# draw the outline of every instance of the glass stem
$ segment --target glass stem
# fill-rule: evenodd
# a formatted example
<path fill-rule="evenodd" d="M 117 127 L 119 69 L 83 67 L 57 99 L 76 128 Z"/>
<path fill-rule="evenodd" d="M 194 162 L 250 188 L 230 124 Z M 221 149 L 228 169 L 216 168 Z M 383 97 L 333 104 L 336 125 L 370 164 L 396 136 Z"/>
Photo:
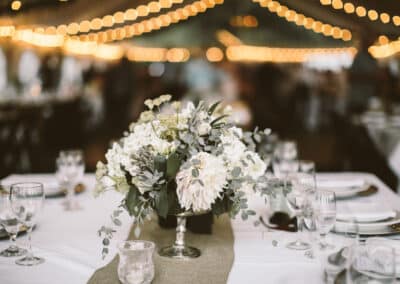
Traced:
<path fill-rule="evenodd" d="M 326 238 L 326 234 L 320 234 L 320 243 L 322 248 L 326 248 L 327 246 Z"/>
<path fill-rule="evenodd" d="M 16 242 L 17 234 L 10 234 L 10 243 L 9 250 L 14 251 L 18 249 Z"/>
<path fill-rule="evenodd" d="M 178 216 L 177 219 L 176 238 L 175 242 L 175 246 L 178 248 L 184 248 L 185 246 L 185 241 L 186 223 L 186 217 L 184 217 Z"/>
<path fill-rule="evenodd" d="M 303 229 L 303 219 L 301 215 L 297 216 L 297 224 L 298 238 L 297 242 L 301 242 L 302 235 Z"/>
<path fill-rule="evenodd" d="M 28 237 L 28 251 L 26 257 L 26 258 L 30 259 L 33 258 L 32 247 L 31 236 L 32 228 L 33 230 L 32 226 L 29 226 L 27 231 Z"/>

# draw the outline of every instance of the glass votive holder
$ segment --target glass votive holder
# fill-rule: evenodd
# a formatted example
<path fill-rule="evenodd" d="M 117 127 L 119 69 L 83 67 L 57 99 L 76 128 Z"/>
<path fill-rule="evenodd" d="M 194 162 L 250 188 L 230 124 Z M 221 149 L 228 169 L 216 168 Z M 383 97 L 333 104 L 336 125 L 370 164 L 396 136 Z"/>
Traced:
<path fill-rule="evenodd" d="M 155 248 L 155 244 L 153 242 L 140 240 L 134 241 L 127 241 L 123 242 L 118 245 L 119 255 L 118 276 L 120 281 L 124 284 L 150 284 L 154 277 L 154 267 L 153 256 Z"/>

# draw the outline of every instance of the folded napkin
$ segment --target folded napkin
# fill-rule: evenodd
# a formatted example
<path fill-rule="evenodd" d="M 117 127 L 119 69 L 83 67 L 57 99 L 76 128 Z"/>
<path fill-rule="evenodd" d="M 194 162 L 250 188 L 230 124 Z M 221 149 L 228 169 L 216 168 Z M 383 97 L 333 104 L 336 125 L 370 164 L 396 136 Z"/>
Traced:
<path fill-rule="evenodd" d="M 354 220 L 360 223 L 375 222 L 385 220 L 396 217 L 396 213 L 393 209 L 383 208 L 382 204 L 367 202 L 352 202 L 352 203 L 344 205 L 337 204 L 337 210 L 336 219 L 344 221 L 349 221 Z"/>
<path fill-rule="evenodd" d="M 391 253 L 390 249 L 393 249 L 395 256 L 396 268 L 396 272 L 397 278 L 400 274 L 400 242 L 397 240 L 388 239 L 388 238 L 373 237 L 367 239 L 365 245 L 366 251 L 370 257 L 371 262 L 373 259 L 375 263 L 361 263 L 364 269 L 384 273 L 382 274 L 387 274 L 391 273 Z M 377 266 L 376 263 L 380 263 L 382 265 Z M 380 272 L 379 269 L 383 269 Z"/>
<path fill-rule="evenodd" d="M 342 179 L 338 180 L 334 179 L 317 179 L 317 186 L 318 188 L 336 191 L 348 190 L 350 188 L 360 188 L 364 186 L 365 186 L 365 180 L 361 179 Z"/>

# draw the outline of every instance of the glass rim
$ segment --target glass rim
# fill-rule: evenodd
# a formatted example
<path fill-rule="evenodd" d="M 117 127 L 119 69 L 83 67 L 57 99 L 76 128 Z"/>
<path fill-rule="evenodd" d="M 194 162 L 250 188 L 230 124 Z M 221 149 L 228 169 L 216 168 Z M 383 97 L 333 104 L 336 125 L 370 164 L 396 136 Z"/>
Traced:
<path fill-rule="evenodd" d="M 10 185 L 10 191 L 14 188 L 18 186 L 23 186 L 27 188 L 37 188 L 39 187 L 44 188 L 44 187 L 43 183 L 39 182 L 17 182 Z"/>
<path fill-rule="evenodd" d="M 122 241 L 118 243 L 117 247 L 119 251 L 123 252 L 134 251 L 143 251 L 154 250 L 155 248 L 155 243 L 150 241 L 142 240 L 125 240 L 127 241 Z M 126 248 L 123 246 L 126 244 L 134 244 L 136 243 L 140 243 L 144 244 L 144 247 L 142 248 L 134 248 L 136 249 Z M 148 245 L 148 247 L 145 246 Z"/>
<path fill-rule="evenodd" d="M 332 194 L 336 199 L 336 195 L 335 191 L 331 190 L 323 189 L 319 189 L 317 186 L 316 189 L 317 187 L 316 194 L 322 193 L 327 194 Z"/>

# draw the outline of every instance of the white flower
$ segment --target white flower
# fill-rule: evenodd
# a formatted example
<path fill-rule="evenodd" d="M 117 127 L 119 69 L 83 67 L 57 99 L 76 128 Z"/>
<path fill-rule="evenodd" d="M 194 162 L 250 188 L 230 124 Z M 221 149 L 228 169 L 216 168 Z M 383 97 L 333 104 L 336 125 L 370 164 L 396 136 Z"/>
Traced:
<path fill-rule="evenodd" d="M 187 210 L 191 209 L 195 212 L 210 210 L 211 206 L 223 191 L 223 189 L 226 184 L 227 172 L 222 159 L 205 152 L 200 152 L 194 156 L 182 166 L 176 177 L 177 187 L 177 194 L 180 205 Z M 198 161 L 198 165 L 194 166 L 192 161 Z M 198 176 L 193 176 L 197 168 L 197 172 Z"/>
<path fill-rule="evenodd" d="M 156 153 L 161 154 L 167 154 L 171 152 L 175 149 L 174 143 L 165 140 L 161 138 L 160 139 L 161 133 L 166 130 L 160 125 L 159 121 L 152 121 L 152 122 L 140 124 L 135 126 L 132 133 L 129 134 L 124 140 L 124 150 L 129 153 L 134 153 L 138 151 L 141 147 L 151 145 Z"/>
<path fill-rule="evenodd" d="M 154 115 L 153 111 L 145 111 L 140 114 L 140 116 L 139 121 L 144 122 L 148 122 L 154 119 L 155 118 Z M 133 128 L 134 130 L 134 127 Z"/>
<path fill-rule="evenodd" d="M 191 117 L 192 114 L 195 109 L 195 107 L 193 103 L 192 102 L 188 102 L 182 110 L 180 114 L 180 116 L 187 118 Z"/>
<path fill-rule="evenodd" d="M 256 180 L 264 174 L 266 170 L 266 165 L 264 162 L 257 153 L 250 151 L 246 151 L 245 153 L 244 151 L 242 158 L 245 162 L 246 165 L 242 165 L 241 169 L 244 173 L 245 176 L 249 176 L 253 179 Z"/>
<path fill-rule="evenodd" d="M 122 148 L 118 143 L 113 143 L 112 147 L 108 150 L 105 156 L 107 161 L 107 171 L 109 176 L 118 177 L 124 177 L 125 175 L 124 171 L 122 170 L 121 166 L 126 158 Z"/>
<path fill-rule="evenodd" d="M 205 122 L 200 123 L 197 127 L 197 131 L 200 136 L 207 135 L 211 131 L 211 127 L 209 123 Z"/>
<path fill-rule="evenodd" d="M 223 153 L 222 155 L 227 164 L 228 168 L 232 170 L 237 165 L 246 149 L 245 145 L 240 139 L 243 135 L 241 129 L 236 127 L 232 127 L 225 132 L 220 138 L 223 145 Z"/>
<path fill-rule="evenodd" d="M 155 107 L 154 106 L 153 100 L 149 99 L 145 100 L 144 104 L 151 110 Z"/>

